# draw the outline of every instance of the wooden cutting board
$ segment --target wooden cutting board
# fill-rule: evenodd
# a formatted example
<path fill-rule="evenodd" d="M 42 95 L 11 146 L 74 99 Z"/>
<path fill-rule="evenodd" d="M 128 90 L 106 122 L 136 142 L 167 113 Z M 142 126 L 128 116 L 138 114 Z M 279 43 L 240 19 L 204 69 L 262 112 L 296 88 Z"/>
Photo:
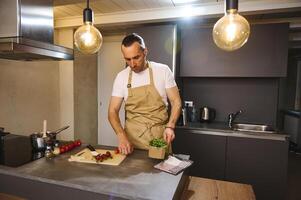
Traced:
<path fill-rule="evenodd" d="M 113 150 L 97 149 L 95 150 L 99 153 L 104 154 L 108 151 L 110 152 L 113 158 L 111 159 L 109 158 L 101 162 L 96 162 L 96 161 L 92 155 L 90 150 L 86 148 L 81 151 L 73 155 L 72 154 L 68 160 L 68 161 L 72 162 L 89 163 L 99 164 L 108 165 L 112 165 L 117 166 L 124 160 L 126 156 L 121 154 L 116 154 Z"/>

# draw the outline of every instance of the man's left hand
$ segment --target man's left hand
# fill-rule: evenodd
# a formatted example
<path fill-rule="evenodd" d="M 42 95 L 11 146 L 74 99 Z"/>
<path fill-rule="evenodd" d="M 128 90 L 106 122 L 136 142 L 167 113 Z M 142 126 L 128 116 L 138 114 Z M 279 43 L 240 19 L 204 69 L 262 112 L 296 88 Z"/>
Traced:
<path fill-rule="evenodd" d="M 167 127 L 164 132 L 163 135 L 164 140 L 169 144 L 173 141 L 175 137 L 174 130 L 171 128 L 169 128 Z"/>

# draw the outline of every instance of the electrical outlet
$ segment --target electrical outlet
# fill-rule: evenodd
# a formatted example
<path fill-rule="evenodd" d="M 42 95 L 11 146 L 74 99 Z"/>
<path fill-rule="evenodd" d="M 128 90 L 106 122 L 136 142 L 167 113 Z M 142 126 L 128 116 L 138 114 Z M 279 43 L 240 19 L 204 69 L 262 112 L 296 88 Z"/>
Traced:
<path fill-rule="evenodd" d="M 184 101 L 184 105 L 187 105 L 189 107 L 193 107 L 193 101 Z"/>

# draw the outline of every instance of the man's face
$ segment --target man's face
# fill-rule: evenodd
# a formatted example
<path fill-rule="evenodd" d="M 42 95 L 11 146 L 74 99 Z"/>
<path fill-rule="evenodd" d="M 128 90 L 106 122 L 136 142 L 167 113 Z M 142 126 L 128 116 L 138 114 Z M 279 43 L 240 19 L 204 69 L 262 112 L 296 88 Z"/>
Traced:
<path fill-rule="evenodd" d="M 144 70 L 146 59 L 147 49 L 145 49 L 143 50 L 138 42 L 134 42 L 131 46 L 127 47 L 126 47 L 122 45 L 121 49 L 125 60 L 128 66 L 136 73 L 138 73 Z"/>

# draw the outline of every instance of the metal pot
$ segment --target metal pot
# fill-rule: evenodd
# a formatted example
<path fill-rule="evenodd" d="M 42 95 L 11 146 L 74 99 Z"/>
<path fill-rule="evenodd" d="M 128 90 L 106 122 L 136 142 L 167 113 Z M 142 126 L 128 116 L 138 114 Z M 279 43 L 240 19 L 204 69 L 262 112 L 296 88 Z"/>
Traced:
<path fill-rule="evenodd" d="M 30 135 L 32 147 L 34 152 L 44 152 L 46 147 L 45 141 L 43 137 L 43 134 L 39 133 L 34 133 Z"/>
<path fill-rule="evenodd" d="M 47 131 L 46 136 L 47 134 L 47 138 L 48 136 L 51 141 L 57 140 L 56 139 L 56 135 L 63 131 L 64 130 L 68 129 L 70 126 L 65 126 L 61 128 L 54 131 Z"/>

